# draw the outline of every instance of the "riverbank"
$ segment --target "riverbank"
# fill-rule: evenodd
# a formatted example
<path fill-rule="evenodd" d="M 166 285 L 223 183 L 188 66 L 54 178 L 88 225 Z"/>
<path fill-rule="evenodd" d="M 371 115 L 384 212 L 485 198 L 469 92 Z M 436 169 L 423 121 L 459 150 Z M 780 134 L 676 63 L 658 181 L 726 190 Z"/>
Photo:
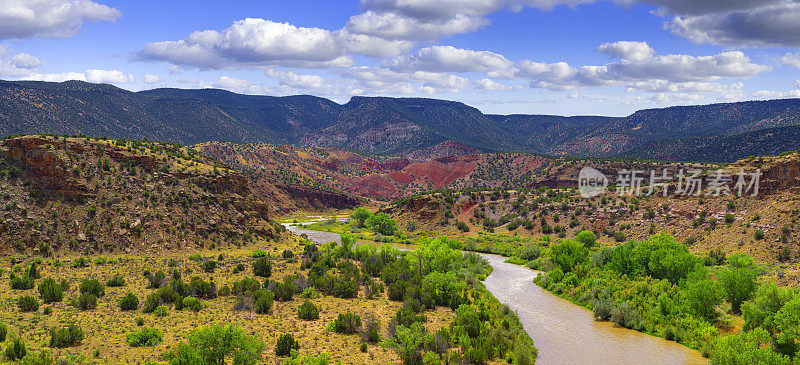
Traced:
<path fill-rule="evenodd" d="M 533 279 L 540 272 L 507 262 L 503 256 L 482 253 L 494 269 L 484 282 L 485 287 L 498 300 L 516 312 L 525 330 L 539 350 L 537 364 L 584 364 L 588 363 L 605 364 L 704 364 L 709 362 L 699 353 L 675 342 L 617 326 L 610 322 L 595 321 L 590 311 L 557 296 L 534 284 Z M 297 234 L 305 234 L 310 239 L 318 242 L 341 241 L 338 233 L 316 231 L 286 224 L 287 228 Z M 398 243 L 388 243 L 395 247 L 408 249 L 414 246 Z"/>

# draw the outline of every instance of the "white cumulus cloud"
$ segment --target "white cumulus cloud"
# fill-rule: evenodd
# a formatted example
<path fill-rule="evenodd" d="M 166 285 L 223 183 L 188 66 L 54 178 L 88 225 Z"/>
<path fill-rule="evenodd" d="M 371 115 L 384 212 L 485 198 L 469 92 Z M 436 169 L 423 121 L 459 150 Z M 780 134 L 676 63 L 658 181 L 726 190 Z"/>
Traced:
<path fill-rule="evenodd" d="M 111 7 L 88 0 L 1 0 L 0 5 L 0 39 L 15 39 L 36 37 L 55 38 L 63 38 L 75 35 L 85 21 L 114 21 L 121 16 L 121 12 Z"/>
<path fill-rule="evenodd" d="M 635 61 L 646 59 L 652 57 L 655 53 L 654 49 L 645 42 L 627 41 L 619 41 L 611 43 L 605 43 L 598 47 L 597 52 L 606 53 L 615 57 Z"/>

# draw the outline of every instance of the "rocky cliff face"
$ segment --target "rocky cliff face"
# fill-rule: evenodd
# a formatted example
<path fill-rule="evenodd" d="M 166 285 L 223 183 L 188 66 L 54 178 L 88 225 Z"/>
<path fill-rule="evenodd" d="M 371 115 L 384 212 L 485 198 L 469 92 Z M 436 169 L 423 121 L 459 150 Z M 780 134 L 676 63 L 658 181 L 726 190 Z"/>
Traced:
<path fill-rule="evenodd" d="M 192 246 L 240 244 L 254 240 L 276 237 L 280 228 L 270 221 L 271 208 L 255 197 L 248 181 L 244 176 L 184 147 L 148 141 L 121 141 L 45 136 L 10 137 L 0 143 L 0 251 L 37 249 L 47 252 L 57 249 L 92 251 L 115 250 L 153 250 Z"/>

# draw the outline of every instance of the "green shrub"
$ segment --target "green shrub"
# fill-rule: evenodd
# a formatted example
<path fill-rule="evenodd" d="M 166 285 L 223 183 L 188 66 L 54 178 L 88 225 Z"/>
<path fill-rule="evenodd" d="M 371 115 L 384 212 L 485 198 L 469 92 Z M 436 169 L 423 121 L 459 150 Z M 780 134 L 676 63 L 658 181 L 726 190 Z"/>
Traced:
<path fill-rule="evenodd" d="M 138 326 L 143 326 L 144 324 L 144 319 L 141 317 L 137 317 L 135 320 L 135 322 L 137 325 Z"/>
<path fill-rule="evenodd" d="M 199 312 L 203 307 L 201 302 L 197 298 L 189 296 L 184 298 L 183 299 L 182 304 L 183 308 L 188 308 L 195 312 Z"/>
<path fill-rule="evenodd" d="M 361 325 L 361 319 L 358 315 L 348 312 L 344 313 L 340 313 L 337 318 L 333 323 L 333 328 L 335 332 L 345 334 L 354 334 L 360 329 Z"/>
<path fill-rule="evenodd" d="M 28 267 L 24 275 L 33 279 L 40 279 L 41 275 L 38 270 L 36 262 L 32 262 Z"/>
<path fill-rule="evenodd" d="M 50 340 L 50 347 L 57 348 L 63 348 L 75 346 L 80 344 L 84 338 L 83 330 L 78 326 L 74 324 L 67 325 L 69 326 L 56 329 L 51 329 L 50 332 L 51 339 Z"/>
<path fill-rule="evenodd" d="M 169 315 L 168 309 L 166 305 L 159 305 L 153 312 L 153 314 L 157 317 L 165 317 Z"/>
<path fill-rule="evenodd" d="M 270 277 L 272 273 L 271 261 L 266 257 L 261 256 L 253 264 L 253 275 L 261 277 Z"/>
<path fill-rule="evenodd" d="M 137 310 L 139 306 L 139 302 L 138 298 L 134 293 L 128 292 L 120 301 L 119 306 L 122 311 L 128 311 Z"/>
<path fill-rule="evenodd" d="M 103 297 L 105 294 L 105 290 L 104 285 L 100 283 L 97 279 L 85 279 L 81 282 L 80 289 L 81 294 L 92 294 L 96 297 Z"/>
<path fill-rule="evenodd" d="M 756 230 L 754 234 L 754 238 L 757 240 L 761 240 L 764 239 L 765 235 L 765 233 L 764 232 L 760 230 Z"/>
<path fill-rule="evenodd" d="M 12 273 L 10 284 L 11 288 L 15 290 L 28 290 L 34 288 L 35 282 L 33 278 L 26 276 L 17 276 Z"/>
<path fill-rule="evenodd" d="M 119 274 L 115 274 L 113 277 L 106 282 L 106 285 L 110 287 L 120 287 L 125 285 L 125 280 L 123 276 Z"/>
<path fill-rule="evenodd" d="M 253 299 L 254 309 L 256 313 L 261 314 L 266 314 L 271 312 L 271 308 L 273 303 L 274 298 L 274 294 L 269 290 L 264 289 L 260 289 L 256 291 L 252 294 Z"/>
<path fill-rule="evenodd" d="M 30 312 L 37 311 L 39 307 L 38 301 L 32 296 L 25 295 L 18 298 L 17 304 L 21 312 Z"/>
<path fill-rule="evenodd" d="M 142 307 L 142 311 L 145 313 L 150 313 L 160 306 L 162 302 L 160 294 L 157 292 L 153 292 L 147 297 Z"/>
<path fill-rule="evenodd" d="M 126 341 L 129 346 L 134 347 L 151 347 L 156 346 L 163 341 L 163 334 L 160 330 L 152 328 L 144 328 L 138 331 L 129 333 L 126 336 Z"/>
<path fill-rule="evenodd" d="M 8 330 L 6 325 L 4 324 L 0 324 L 0 343 L 5 342 Z"/>
<path fill-rule="evenodd" d="M 462 232 L 469 232 L 470 229 L 468 225 L 465 223 L 461 221 L 456 221 L 456 227 Z"/>
<path fill-rule="evenodd" d="M 63 291 L 61 286 L 57 284 L 53 278 L 49 277 L 41 281 L 38 286 L 38 290 L 42 298 L 44 303 L 49 303 L 58 302 L 62 301 L 63 297 Z"/>
<path fill-rule="evenodd" d="M 380 335 L 381 328 L 380 327 L 380 323 L 377 318 L 373 315 L 367 315 L 364 319 L 363 324 L 363 328 L 361 334 L 361 341 L 364 342 L 377 343 L 381 340 Z"/>
<path fill-rule="evenodd" d="M 216 269 L 218 265 L 218 262 L 213 260 L 209 260 L 211 261 L 206 261 L 203 266 L 204 271 L 207 273 L 213 273 Z"/>
<path fill-rule="evenodd" d="M 276 344 L 276 348 L 275 352 L 277 356 L 287 356 L 291 354 L 291 350 L 299 350 L 299 343 L 295 340 L 291 334 L 282 334 L 278 339 Z"/>
<path fill-rule="evenodd" d="M 246 335 L 246 331 L 232 324 L 228 324 L 205 327 L 194 330 L 189 334 L 187 341 L 179 344 L 177 349 L 166 355 L 171 364 L 225 364 L 231 360 L 236 364 L 254 364 L 261 360 L 264 344 L 258 337 Z"/>
<path fill-rule="evenodd" d="M 19 339 L 15 339 L 6 349 L 5 354 L 7 359 L 13 361 L 20 360 L 26 356 L 27 350 L 25 344 Z"/>
<path fill-rule="evenodd" d="M 80 309 L 85 310 L 95 309 L 97 306 L 97 298 L 94 294 L 88 293 L 82 293 L 78 299 L 77 305 Z"/>
<path fill-rule="evenodd" d="M 87 259 L 83 257 L 81 257 L 72 262 L 72 267 L 75 268 L 79 268 L 86 267 L 88 266 Z"/>
<path fill-rule="evenodd" d="M 298 309 L 298 318 L 305 320 L 317 320 L 319 317 L 319 312 L 317 306 L 307 299 Z"/>

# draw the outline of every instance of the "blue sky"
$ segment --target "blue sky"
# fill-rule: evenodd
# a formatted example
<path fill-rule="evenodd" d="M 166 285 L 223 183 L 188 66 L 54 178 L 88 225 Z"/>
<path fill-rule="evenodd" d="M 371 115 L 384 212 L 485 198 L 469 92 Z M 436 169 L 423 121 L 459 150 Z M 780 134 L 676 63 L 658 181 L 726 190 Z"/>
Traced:
<path fill-rule="evenodd" d="M 643 108 L 800 96 L 800 4 L 794 0 L 437 0 L 237 1 L 221 2 L 199 1 L 3 0 L 0 9 L 0 78 L 59 81 L 73 79 L 110 83 L 134 91 L 162 87 L 198 88 L 215 87 L 242 93 L 273 95 L 312 94 L 346 103 L 352 95 L 430 97 L 462 101 L 489 113 L 510 113 L 626 115 Z"/>

